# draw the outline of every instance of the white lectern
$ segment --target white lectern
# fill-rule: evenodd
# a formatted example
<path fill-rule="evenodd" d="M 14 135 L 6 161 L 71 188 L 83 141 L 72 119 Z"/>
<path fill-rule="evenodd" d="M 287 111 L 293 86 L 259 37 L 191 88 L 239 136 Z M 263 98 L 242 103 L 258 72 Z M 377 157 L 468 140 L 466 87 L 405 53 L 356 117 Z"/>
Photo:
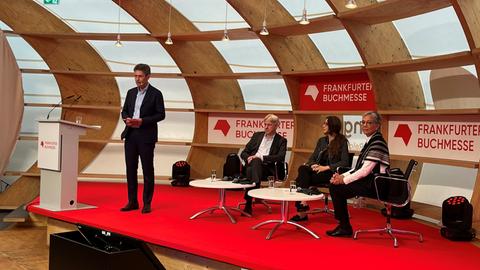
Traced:
<path fill-rule="evenodd" d="M 73 210 L 77 209 L 94 208 L 94 206 L 77 203 L 78 150 L 79 136 L 85 134 L 87 129 L 100 129 L 100 126 L 93 126 L 71 122 L 63 120 L 39 120 L 38 155 L 38 166 L 41 170 L 40 197 L 40 205 L 37 207 L 53 211 Z"/>

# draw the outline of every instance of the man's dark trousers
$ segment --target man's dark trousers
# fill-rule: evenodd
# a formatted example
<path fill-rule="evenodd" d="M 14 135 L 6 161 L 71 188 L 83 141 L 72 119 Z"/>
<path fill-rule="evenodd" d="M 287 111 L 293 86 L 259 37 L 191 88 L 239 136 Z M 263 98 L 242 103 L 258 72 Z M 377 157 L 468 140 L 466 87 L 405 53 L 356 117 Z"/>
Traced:
<path fill-rule="evenodd" d="M 138 156 L 140 158 L 142 165 L 144 180 L 143 201 L 144 205 L 151 204 L 154 191 L 154 167 L 153 163 L 154 159 L 154 153 L 155 143 L 146 143 L 142 140 L 141 131 L 132 127 L 129 135 L 124 144 L 125 150 L 125 155 L 127 174 L 128 196 L 129 203 L 138 203 L 137 195 L 138 181 L 137 171 L 138 167 Z"/>

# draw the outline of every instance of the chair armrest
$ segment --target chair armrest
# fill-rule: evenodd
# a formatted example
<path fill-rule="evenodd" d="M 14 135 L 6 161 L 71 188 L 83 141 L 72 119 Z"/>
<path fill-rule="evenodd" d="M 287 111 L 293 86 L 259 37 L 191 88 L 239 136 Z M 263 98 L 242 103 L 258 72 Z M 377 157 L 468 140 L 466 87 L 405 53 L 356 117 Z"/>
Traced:
<path fill-rule="evenodd" d="M 351 170 L 353 168 L 349 167 L 337 167 L 336 171 L 338 174 L 342 174 L 346 172 Z"/>

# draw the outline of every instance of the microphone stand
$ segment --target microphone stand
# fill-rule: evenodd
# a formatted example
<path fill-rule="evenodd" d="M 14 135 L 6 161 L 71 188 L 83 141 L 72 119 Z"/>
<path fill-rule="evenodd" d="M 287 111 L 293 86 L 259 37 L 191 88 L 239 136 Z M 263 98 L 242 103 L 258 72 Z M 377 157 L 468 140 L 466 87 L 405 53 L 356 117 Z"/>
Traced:
<path fill-rule="evenodd" d="M 76 95 L 71 95 L 67 97 L 63 99 L 62 99 L 56 104 L 52 107 L 52 108 L 48 113 L 46 119 L 48 120 L 50 115 L 52 111 L 56 108 L 63 102 L 75 96 Z"/>
<path fill-rule="evenodd" d="M 80 95 L 76 98 L 69 104 L 68 109 L 69 109 L 77 102 L 82 98 L 82 95 Z M 63 113 L 62 118 L 61 116 L 61 120 L 65 119 L 67 111 L 66 109 Z"/>

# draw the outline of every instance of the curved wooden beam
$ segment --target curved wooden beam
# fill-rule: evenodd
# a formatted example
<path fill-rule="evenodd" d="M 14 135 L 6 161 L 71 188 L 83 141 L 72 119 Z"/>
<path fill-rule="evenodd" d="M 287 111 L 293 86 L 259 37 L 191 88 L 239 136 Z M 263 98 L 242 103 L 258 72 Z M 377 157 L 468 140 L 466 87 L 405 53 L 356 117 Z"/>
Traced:
<path fill-rule="evenodd" d="M 98 54 L 85 40 L 66 40 L 50 38 L 25 37 L 26 40 L 52 69 L 79 71 L 90 70 L 102 72 L 110 72 L 109 68 Z M 15 31 L 26 32 L 71 33 L 75 32 L 63 22 L 33 1 L 24 0 L 16 1 L 0 1 L 0 19 L 8 25 Z M 93 105 L 113 105 L 120 106 L 120 96 L 116 82 L 113 77 L 99 77 L 87 75 L 54 74 L 62 97 L 73 95 L 82 96 L 76 104 Z M 109 139 L 114 132 L 118 119 L 118 111 L 93 110 L 91 109 L 63 108 L 66 120 L 74 121 L 76 115 L 82 115 L 85 123 L 101 125 L 101 131 L 88 132 L 84 138 L 91 139 Z M 31 192 L 26 193 L 17 192 L 15 196 L 8 196 L 8 194 L 0 194 L 0 205 L 7 204 L 23 204 L 38 195 L 38 183 L 27 177 L 21 177 L 13 185 L 33 187 Z M 83 170 L 98 154 L 106 144 L 97 144 L 81 143 L 79 151 L 79 171 Z M 35 164 L 27 171 L 32 172 L 39 172 Z M 13 187 L 6 192 L 16 192 Z"/>
<path fill-rule="evenodd" d="M 473 52 L 477 74 L 480 74 L 480 59 L 478 53 L 480 46 L 480 2 L 473 0 L 451 0 L 453 8 L 454 8 L 461 25 L 464 32 L 471 51 Z"/>
<path fill-rule="evenodd" d="M 391 22 L 372 25 L 365 24 L 354 21 L 341 19 L 358 50 L 366 66 L 411 60 L 412 58 L 407 48 L 395 27 Z M 375 93 L 377 108 L 381 110 L 408 109 L 421 109 L 425 108 L 425 103 L 421 83 L 417 73 L 392 73 L 381 71 L 369 70 L 369 76 L 373 86 Z M 326 0 L 334 11 L 345 10 L 344 1 L 336 0 Z M 370 1 L 366 0 L 358 0 L 357 3 L 361 6 L 369 5 Z M 384 46 L 384 44 L 389 44 L 389 46 Z"/>

